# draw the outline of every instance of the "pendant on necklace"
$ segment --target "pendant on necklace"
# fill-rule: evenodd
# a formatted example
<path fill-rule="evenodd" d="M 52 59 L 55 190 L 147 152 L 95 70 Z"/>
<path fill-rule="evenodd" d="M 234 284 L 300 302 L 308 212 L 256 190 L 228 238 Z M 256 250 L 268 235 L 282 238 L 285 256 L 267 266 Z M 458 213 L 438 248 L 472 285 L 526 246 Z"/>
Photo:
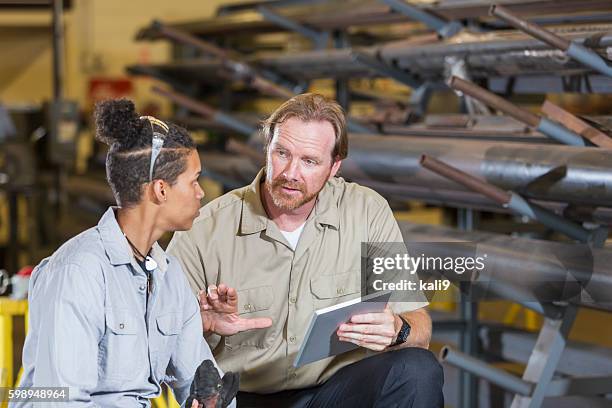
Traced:
<path fill-rule="evenodd" d="M 151 271 L 155 270 L 158 266 L 157 262 L 150 256 L 146 256 L 145 261 L 145 268 L 147 271 Z"/>

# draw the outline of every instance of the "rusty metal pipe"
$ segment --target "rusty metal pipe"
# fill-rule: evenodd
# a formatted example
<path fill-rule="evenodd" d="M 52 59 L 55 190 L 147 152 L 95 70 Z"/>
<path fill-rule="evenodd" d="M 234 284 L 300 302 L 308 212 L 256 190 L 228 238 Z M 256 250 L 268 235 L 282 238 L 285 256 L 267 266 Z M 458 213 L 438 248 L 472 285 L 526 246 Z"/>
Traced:
<path fill-rule="evenodd" d="M 526 200 L 520 195 L 513 192 L 505 192 L 497 187 L 433 158 L 422 155 L 420 161 L 421 165 L 426 168 L 465 186 L 490 198 L 520 215 L 526 216 L 541 223 L 546 226 L 579 241 L 599 246 L 603 245 L 608 233 L 607 229 L 598 229 L 594 231 L 588 231 L 577 224 L 543 208 L 533 204 Z"/>
<path fill-rule="evenodd" d="M 156 86 L 152 87 L 153 92 L 157 93 L 182 106 L 190 110 L 214 121 L 244 135 L 252 135 L 257 130 L 249 124 L 239 120 L 230 115 L 215 109 L 206 104 L 196 100 L 186 95 Z"/>
<path fill-rule="evenodd" d="M 454 76 L 449 81 L 449 87 L 465 93 L 477 99 L 494 108 L 498 109 L 536 129 L 550 137 L 564 144 L 579 146 L 585 146 L 585 141 L 581 136 L 575 133 L 564 126 L 556 122 L 532 113 L 517 106 L 494 94 L 470 82 Z"/>
<path fill-rule="evenodd" d="M 265 162 L 265 157 L 263 152 L 248 145 L 244 143 L 238 141 L 234 139 L 230 139 L 226 145 L 227 150 L 234 153 L 247 157 L 256 165 L 260 167 L 264 166 Z"/>
<path fill-rule="evenodd" d="M 229 55 L 227 51 L 215 45 L 200 39 L 199 38 L 184 31 L 170 27 L 158 21 L 154 21 L 150 27 L 159 35 L 177 42 L 189 45 L 194 47 L 207 54 L 223 59 L 229 58 Z"/>
<path fill-rule="evenodd" d="M 612 138 L 608 135 L 593 127 L 581 119 L 567 111 L 547 100 L 542 106 L 541 111 L 550 118 L 583 137 L 598 147 L 607 148 L 612 148 Z"/>
<path fill-rule="evenodd" d="M 448 83 L 451 88 L 463 92 L 463 93 L 479 100 L 490 106 L 507 114 L 532 127 L 537 127 L 540 121 L 540 117 L 536 114 L 530 112 L 517 106 L 494 94 L 470 82 L 455 76 L 453 76 Z"/>
<path fill-rule="evenodd" d="M 563 51 L 567 51 L 570 45 L 570 41 L 553 33 L 527 21 L 519 17 L 515 14 L 511 12 L 506 8 L 502 6 L 493 4 L 489 10 L 489 15 L 497 17 L 501 19 L 517 29 L 522 31 L 550 45 Z"/>
<path fill-rule="evenodd" d="M 420 159 L 420 164 L 424 167 L 469 188 L 486 196 L 503 206 L 506 206 L 510 201 L 513 195 L 487 182 L 480 180 L 475 177 L 460 170 L 452 167 L 441 161 L 424 154 Z"/>
<path fill-rule="evenodd" d="M 568 40 L 538 26 L 520 18 L 502 7 L 493 5 L 490 10 L 490 14 L 499 17 L 524 32 L 550 45 L 563 51 L 570 57 L 590 68 L 603 74 L 612 77 L 612 66 L 607 59 L 602 58 L 598 53 L 582 44 L 575 41 Z"/>
<path fill-rule="evenodd" d="M 289 98 L 295 95 L 291 90 L 284 88 L 265 78 L 249 65 L 235 58 L 232 58 L 229 52 L 211 43 L 202 40 L 195 36 L 180 30 L 169 27 L 156 20 L 151 26 L 155 33 L 159 35 L 174 41 L 192 46 L 209 55 L 219 58 L 223 66 L 229 70 L 239 75 L 252 87 L 265 94 L 285 98 Z"/>

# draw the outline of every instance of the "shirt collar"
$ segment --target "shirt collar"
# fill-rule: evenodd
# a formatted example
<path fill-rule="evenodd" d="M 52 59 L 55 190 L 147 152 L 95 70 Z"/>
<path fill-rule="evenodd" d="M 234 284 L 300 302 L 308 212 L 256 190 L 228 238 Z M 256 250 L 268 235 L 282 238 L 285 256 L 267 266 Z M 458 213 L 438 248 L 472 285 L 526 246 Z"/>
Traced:
<path fill-rule="evenodd" d="M 328 180 L 319 194 L 315 206 L 315 218 L 318 223 L 322 225 L 328 225 L 337 230 L 339 227 L 339 213 L 337 200 L 334 194 L 335 189 L 333 184 L 336 183 L 336 179 L 332 178 L 329 182 Z"/>
<path fill-rule="evenodd" d="M 109 207 L 100 220 L 97 226 L 103 246 L 111 264 L 115 266 L 120 265 L 129 264 L 136 265 L 131 248 L 118 223 L 115 216 L 115 210 L 118 207 Z M 163 249 L 162 249 L 156 241 L 152 246 L 151 255 L 158 265 L 158 269 L 163 273 L 167 270 L 168 266 L 169 260 Z"/>
<path fill-rule="evenodd" d="M 264 173 L 264 169 L 261 169 L 251 184 L 247 186 L 243 196 L 241 220 L 240 229 L 240 233 L 245 234 L 252 234 L 266 229 L 268 224 L 269 219 L 261 201 L 261 183 Z"/>
<path fill-rule="evenodd" d="M 261 169 L 251 184 L 246 187 L 243 197 L 240 230 L 240 234 L 252 234 L 266 229 L 270 220 L 263 206 L 261 198 L 261 183 L 264 176 L 264 169 Z M 328 181 L 318 196 L 314 211 L 314 219 L 317 223 L 331 226 L 338 230 L 339 225 L 338 206 L 334 198 L 332 181 Z"/>

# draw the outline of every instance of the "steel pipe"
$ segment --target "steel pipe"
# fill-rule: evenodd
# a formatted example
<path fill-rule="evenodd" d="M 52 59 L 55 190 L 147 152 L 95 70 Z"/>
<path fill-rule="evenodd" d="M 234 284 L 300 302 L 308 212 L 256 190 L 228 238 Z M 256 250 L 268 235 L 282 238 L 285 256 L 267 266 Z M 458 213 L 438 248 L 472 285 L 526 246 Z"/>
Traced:
<path fill-rule="evenodd" d="M 573 147 L 556 145 L 517 143 L 503 143 L 467 140 L 452 140 L 441 138 L 427 138 L 392 136 L 377 136 L 350 134 L 349 157 L 342 163 L 342 174 L 347 178 L 422 187 L 431 189 L 433 194 L 438 190 L 465 190 L 454 182 L 422 169 L 419 163 L 422 154 L 434 156 L 452 166 L 486 181 L 502 189 L 516 191 L 527 197 L 541 200 L 593 205 L 606 207 L 612 205 L 612 150 L 586 147 Z M 564 169 L 559 174 L 555 174 L 557 169 Z"/>
<path fill-rule="evenodd" d="M 340 175 L 355 182 L 373 189 L 388 199 L 399 200 L 418 200 L 432 204 L 455 208 L 468 208 L 501 213 L 508 213 L 509 211 L 483 195 L 471 191 L 441 188 L 432 188 L 432 186 L 421 186 L 378 181 L 368 178 L 352 178 L 351 173 L 346 171 L 341 167 Z M 247 154 L 240 150 L 244 145 L 236 146 L 236 148 L 228 142 L 227 148 L 240 156 L 205 151 L 201 152 L 202 161 L 205 169 L 213 172 L 219 176 L 223 176 L 225 181 L 234 186 L 244 185 L 250 183 L 260 168 L 258 164 L 263 163 L 264 157 L 263 151 L 249 146 L 249 150 Z M 584 221 L 597 224 L 612 225 L 612 208 L 586 206 L 582 207 L 570 206 L 564 203 L 538 200 L 533 203 L 574 220 Z M 238 177 L 234 168 L 225 164 L 235 160 L 243 169 Z"/>
<path fill-rule="evenodd" d="M 498 17 L 518 29 L 545 43 L 550 45 L 564 52 L 570 57 L 595 70 L 607 76 L 612 76 L 612 66 L 594 51 L 577 42 L 568 40 L 534 24 L 522 19 L 505 8 L 498 5 L 492 5 L 489 11 L 490 15 Z"/>
<path fill-rule="evenodd" d="M 517 29 L 523 31 L 531 36 L 540 40 L 543 42 L 561 50 L 566 51 L 570 45 L 570 41 L 519 17 L 502 6 L 493 4 L 489 10 L 489 14 L 492 16 L 498 17 Z"/>
<path fill-rule="evenodd" d="M 508 208 L 517 214 L 529 217 L 530 219 L 535 220 L 552 229 L 556 230 L 572 238 L 587 243 L 593 243 L 594 245 L 601 246 L 607 237 L 607 229 L 598 229 L 590 232 L 579 225 L 543 208 L 529 202 L 519 195 L 512 191 L 508 192 L 486 182 L 449 165 L 441 161 L 423 154 L 420 161 L 422 166 L 456 182 L 472 190 L 480 193 L 488 197 L 496 202 L 500 205 Z"/>
<path fill-rule="evenodd" d="M 581 306 L 585 306 L 612 311 L 612 272 L 609 267 L 612 263 L 612 248 L 592 248 L 586 245 L 522 238 L 478 231 L 467 232 L 445 227 L 421 225 L 404 222 L 398 222 L 409 252 L 418 255 L 423 254 L 434 257 L 465 257 L 486 256 L 485 268 L 480 271 L 467 271 L 461 275 L 451 271 L 436 272 L 433 276 L 441 275 L 454 282 L 470 282 L 480 289 L 474 294 L 475 300 L 491 299 L 506 294 L 513 294 L 510 300 L 520 303 L 538 302 L 543 304 L 562 301 L 569 302 Z M 421 278 L 429 277 L 431 272 L 419 271 Z M 508 290 L 497 290 L 501 286 Z"/>
<path fill-rule="evenodd" d="M 420 164 L 424 167 L 456 182 L 465 186 L 474 191 L 484 195 L 494 201 L 503 206 L 505 206 L 512 200 L 512 194 L 497 187 L 491 184 L 478 179 L 477 178 L 457 169 L 452 167 L 441 161 L 432 157 L 425 155 L 421 155 Z"/>
<path fill-rule="evenodd" d="M 511 103 L 489 91 L 459 77 L 453 76 L 448 83 L 450 87 L 474 98 L 496 109 L 501 111 L 530 126 L 552 138 L 564 144 L 576 146 L 586 146 L 582 137 L 558 123 L 530 112 Z"/>
<path fill-rule="evenodd" d="M 455 350 L 448 346 L 444 346 L 440 351 L 439 358 L 441 362 L 450 364 L 473 374 L 516 394 L 525 395 L 530 395 L 534 387 L 534 385 L 515 376 L 501 369 L 495 367 L 467 354 Z"/>
<path fill-rule="evenodd" d="M 237 132 L 244 135 L 251 135 L 256 132 L 256 128 L 225 113 L 209 106 L 186 95 L 166 89 L 155 86 L 152 87 L 153 92 L 157 93 L 190 110 L 212 120 Z"/>

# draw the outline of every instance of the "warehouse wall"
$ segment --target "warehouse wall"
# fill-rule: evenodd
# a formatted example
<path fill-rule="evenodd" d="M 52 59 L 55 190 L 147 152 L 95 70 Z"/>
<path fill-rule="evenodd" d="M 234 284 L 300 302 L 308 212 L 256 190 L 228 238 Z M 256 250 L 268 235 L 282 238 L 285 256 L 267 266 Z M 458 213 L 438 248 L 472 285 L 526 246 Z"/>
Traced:
<path fill-rule="evenodd" d="M 169 56 L 169 46 L 165 43 L 134 42 L 133 38 L 138 29 L 146 25 L 154 18 L 172 21 L 203 18 L 212 15 L 220 1 L 182 0 L 178 2 L 137 0 L 75 0 L 72 9 L 65 14 L 65 94 L 67 98 L 76 99 L 82 102 L 86 101 L 88 80 L 93 76 L 103 76 L 116 77 L 125 76 L 124 66 L 138 62 L 164 62 Z M 12 104 L 25 103 L 38 103 L 52 96 L 52 86 L 51 11 L 12 12 L 0 11 L 0 102 Z M 150 80 L 138 78 L 135 82 L 135 97 L 137 101 L 152 98 L 149 92 Z M 224 5 L 241 0 L 223 0 Z"/>

